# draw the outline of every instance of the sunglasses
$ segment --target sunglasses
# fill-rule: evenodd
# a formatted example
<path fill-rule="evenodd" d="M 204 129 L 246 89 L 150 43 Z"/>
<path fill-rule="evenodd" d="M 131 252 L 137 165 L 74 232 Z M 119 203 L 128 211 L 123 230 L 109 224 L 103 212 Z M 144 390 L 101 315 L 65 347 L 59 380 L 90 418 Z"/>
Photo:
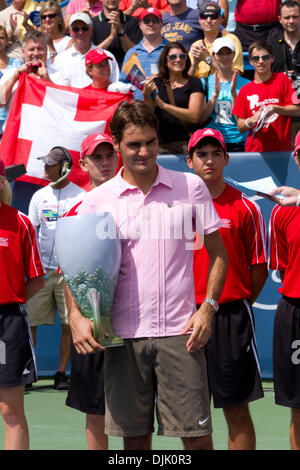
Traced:
<path fill-rule="evenodd" d="M 265 55 L 261 56 L 253 56 L 251 57 L 251 61 L 255 62 L 253 63 L 258 63 L 261 58 L 264 61 L 266 61 L 270 59 L 272 57 L 268 54 Z"/>
<path fill-rule="evenodd" d="M 143 23 L 147 25 L 151 23 L 156 24 L 158 24 L 160 22 L 159 18 L 155 17 L 156 18 L 144 18 L 142 21 Z"/>
<path fill-rule="evenodd" d="M 185 53 L 182 53 L 178 54 L 171 54 L 166 57 L 171 61 L 175 61 L 178 57 L 179 60 L 185 60 L 187 58 L 187 54 Z"/>
<path fill-rule="evenodd" d="M 89 26 L 83 26 L 79 27 L 73 26 L 75 27 L 71 27 L 72 31 L 76 33 L 80 31 L 80 30 L 84 32 L 90 31 L 89 30 Z"/>
<path fill-rule="evenodd" d="M 213 20 L 217 19 L 218 17 L 219 19 L 219 14 L 217 13 L 203 13 L 205 14 L 200 13 L 199 15 L 200 19 L 204 20 L 208 18 L 212 19 Z"/>
<path fill-rule="evenodd" d="M 46 18 L 52 19 L 56 18 L 58 16 L 57 13 L 50 13 L 52 14 L 47 14 L 41 15 L 41 19 L 43 20 L 48 19 Z"/>

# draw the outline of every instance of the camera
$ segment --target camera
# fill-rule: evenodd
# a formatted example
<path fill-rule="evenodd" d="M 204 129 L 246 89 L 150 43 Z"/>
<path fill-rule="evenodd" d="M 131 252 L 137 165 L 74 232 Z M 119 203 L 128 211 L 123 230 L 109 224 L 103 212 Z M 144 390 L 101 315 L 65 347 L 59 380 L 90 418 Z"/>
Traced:
<path fill-rule="evenodd" d="M 29 64 L 27 67 L 27 73 L 37 73 L 38 69 L 38 68 L 42 66 L 42 63 L 40 62 L 38 62 L 34 64 Z"/>

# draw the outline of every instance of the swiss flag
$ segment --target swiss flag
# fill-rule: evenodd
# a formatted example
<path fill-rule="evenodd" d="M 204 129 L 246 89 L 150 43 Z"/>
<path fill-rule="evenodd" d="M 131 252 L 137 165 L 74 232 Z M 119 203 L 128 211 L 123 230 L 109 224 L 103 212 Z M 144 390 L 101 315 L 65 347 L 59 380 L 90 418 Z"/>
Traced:
<path fill-rule="evenodd" d="M 24 163 L 27 173 L 20 178 L 21 180 L 38 184 L 46 185 L 50 182 L 43 178 L 43 162 L 36 158 L 46 155 L 53 146 L 62 146 L 68 149 L 72 156 L 73 163 L 72 170 L 68 179 L 87 190 L 89 186 L 88 175 L 80 170 L 78 163 L 78 159 L 82 140 L 90 134 L 100 132 L 110 133 L 109 124 L 114 113 L 120 102 L 126 100 L 131 101 L 133 97 L 132 93 L 125 94 L 117 92 L 109 92 L 101 90 L 82 89 L 60 86 L 44 80 L 33 77 L 29 77 L 27 73 L 23 73 L 20 77 L 0 146 L 0 155 L 6 166 Z"/>

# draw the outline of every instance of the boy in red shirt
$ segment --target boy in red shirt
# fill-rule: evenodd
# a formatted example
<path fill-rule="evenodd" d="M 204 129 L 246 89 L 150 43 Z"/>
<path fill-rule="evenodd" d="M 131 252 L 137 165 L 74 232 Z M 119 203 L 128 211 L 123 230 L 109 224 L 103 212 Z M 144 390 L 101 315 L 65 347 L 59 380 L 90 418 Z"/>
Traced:
<path fill-rule="evenodd" d="M 214 306 L 216 313 L 212 327 L 212 332 L 207 345 L 207 355 L 209 382 L 215 408 L 223 408 L 229 431 L 228 445 L 230 449 L 255 449 L 255 431 L 247 404 L 263 396 L 255 339 L 253 311 L 251 307 L 261 291 L 267 278 L 267 246 L 265 224 L 259 207 L 244 194 L 225 183 L 223 175 L 224 168 L 228 165 L 229 157 L 223 136 L 219 131 L 212 129 L 202 129 L 195 132 L 189 141 L 187 163 L 205 182 L 212 197 L 214 206 L 221 220 L 222 226 L 219 231 L 228 254 L 228 270 L 223 290 L 219 299 L 219 306 L 216 301 Z M 205 248 L 194 251 L 194 273 L 196 305 L 206 301 L 205 295 L 209 262 Z"/>
<path fill-rule="evenodd" d="M 24 303 L 45 285 L 44 277 L 45 273 L 40 257 L 38 244 L 33 226 L 27 216 L 9 205 L 9 198 L 5 197 L 10 191 L 10 187 L 5 177 L 4 162 L 0 158 L 0 295 L 0 412 L 4 421 L 6 450 L 29 450 L 29 436 L 26 417 L 24 410 L 24 386 L 37 380 L 35 357 L 27 314 L 20 305 Z"/>
<path fill-rule="evenodd" d="M 236 99 L 232 112 L 233 115 L 237 116 L 237 124 L 240 132 L 249 132 L 246 142 L 245 151 L 251 152 L 290 151 L 292 147 L 291 140 L 291 116 L 300 116 L 300 110 L 299 101 L 291 80 L 284 73 L 272 73 L 271 66 L 274 61 L 273 50 L 272 46 L 264 40 L 260 40 L 251 44 L 249 48 L 249 60 L 255 70 L 254 79 L 250 83 L 243 86 L 240 91 Z"/>

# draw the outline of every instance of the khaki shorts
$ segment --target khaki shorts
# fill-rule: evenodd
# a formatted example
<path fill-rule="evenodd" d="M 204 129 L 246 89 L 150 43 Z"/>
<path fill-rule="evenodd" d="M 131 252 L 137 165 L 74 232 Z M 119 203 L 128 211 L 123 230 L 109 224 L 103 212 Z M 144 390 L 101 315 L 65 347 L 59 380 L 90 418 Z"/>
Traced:
<path fill-rule="evenodd" d="M 105 431 L 108 435 L 128 437 L 147 435 L 154 431 L 154 411 L 156 406 L 159 435 L 183 437 L 194 437 L 207 435 L 212 433 L 210 409 L 210 399 L 207 378 L 207 370 L 204 349 L 189 354 L 186 349 L 187 336 L 175 336 L 171 337 L 132 339 L 124 340 L 125 346 L 108 348 L 105 352 L 105 390 L 106 398 Z"/>
<path fill-rule="evenodd" d="M 47 277 L 45 287 L 38 291 L 26 304 L 25 308 L 30 320 L 30 327 L 42 325 L 52 325 L 55 323 L 56 309 L 58 311 L 62 325 L 68 325 L 68 312 L 64 292 L 64 280 L 61 274 L 57 274 L 57 270 L 51 269 L 47 269 Z"/>

